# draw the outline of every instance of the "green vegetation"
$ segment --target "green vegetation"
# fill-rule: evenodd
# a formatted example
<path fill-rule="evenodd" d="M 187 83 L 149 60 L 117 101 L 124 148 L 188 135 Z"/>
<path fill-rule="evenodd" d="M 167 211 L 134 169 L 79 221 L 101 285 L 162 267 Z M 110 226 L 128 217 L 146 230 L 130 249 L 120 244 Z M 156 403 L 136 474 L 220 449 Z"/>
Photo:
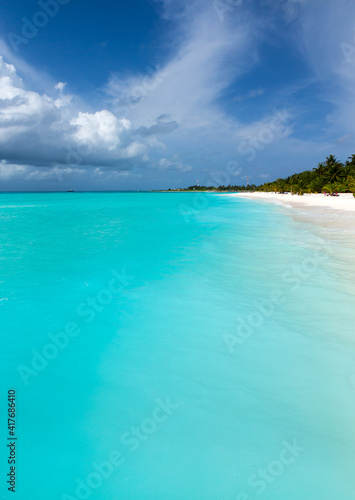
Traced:
<path fill-rule="evenodd" d="M 275 181 L 262 184 L 258 186 L 253 184 L 249 186 L 242 185 L 212 187 L 214 186 L 191 186 L 186 189 L 177 189 L 168 191 L 208 191 L 212 192 L 249 191 L 263 191 L 279 193 L 289 192 L 293 194 L 303 195 L 305 193 L 316 193 L 325 192 L 329 194 L 349 192 L 355 194 L 355 153 L 343 164 L 333 155 L 328 156 L 323 163 L 319 163 L 317 167 L 285 178 L 280 178 Z"/>
<path fill-rule="evenodd" d="M 355 153 L 344 164 L 338 161 L 336 157 L 332 155 L 328 156 L 324 162 L 318 164 L 318 166 L 311 171 L 304 171 L 298 174 L 295 174 L 284 179 L 278 179 L 273 182 L 266 183 L 256 188 L 261 191 L 290 192 L 296 194 L 325 192 L 331 194 L 338 192 L 340 193 L 349 192 L 355 193 Z"/>
<path fill-rule="evenodd" d="M 255 184 L 248 186 L 239 186 L 237 185 L 233 186 L 231 185 L 227 186 L 223 186 L 223 185 L 218 187 L 212 186 L 196 186 L 198 185 L 191 186 L 185 189 L 168 189 L 168 191 L 180 191 L 184 192 L 191 191 L 201 191 L 206 192 L 204 191 L 215 192 L 224 192 L 229 191 L 227 192 L 246 191 L 254 191 L 258 189 L 259 189 Z"/>

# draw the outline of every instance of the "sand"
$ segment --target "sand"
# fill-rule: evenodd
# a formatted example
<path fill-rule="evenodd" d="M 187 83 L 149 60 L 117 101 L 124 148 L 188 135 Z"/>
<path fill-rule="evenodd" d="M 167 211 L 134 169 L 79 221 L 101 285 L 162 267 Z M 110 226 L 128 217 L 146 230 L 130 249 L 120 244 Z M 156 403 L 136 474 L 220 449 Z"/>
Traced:
<path fill-rule="evenodd" d="M 236 196 L 256 200 L 273 202 L 274 203 L 283 204 L 289 207 L 300 207 L 304 208 L 309 207 L 317 207 L 325 209 L 333 209 L 346 211 L 355 213 L 355 199 L 351 193 L 340 194 L 339 196 L 324 196 L 324 194 L 305 194 L 302 196 L 288 194 L 284 194 L 260 192 L 256 192 L 252 193 L 233 193 L 228 196 Z"/>
<path fill-rule="evenodd" d="M 343 279 L 339 280 L 344 290 L 355 296 L 355 199 L 352 194 L 341 194 L 337 197 L 327 196 L 323 194 L 306 194 L 302 196 L 286 194 L 256 192 L 252 193 L 230 193 L 228 196 L 245 198 L 263 203 L 274 203 L 296 222 L 307 224 L 307 230 L 317 237 L 321 237 L 332 251 L 334 258 L 333 266 L 341 275 Z"/>
<path fill-rule="evenodd" d="M 351 193 L 343 193 L 338 196 L 324 196 L 324 194 L 305 194 L 302 196 L 287 194 L 270 193 L 260 192 L 252 193 L 231 193 L 227 196 L 247 198 L 262 203 L 273 203 L 285 209 L 287 214 L 295 220 L 301 222 L 311 224 L 316 228 L 322 229 L 321 233 L 323 237 L 353 252 L 348 257 L 355 274 L 355 199 Z"/>

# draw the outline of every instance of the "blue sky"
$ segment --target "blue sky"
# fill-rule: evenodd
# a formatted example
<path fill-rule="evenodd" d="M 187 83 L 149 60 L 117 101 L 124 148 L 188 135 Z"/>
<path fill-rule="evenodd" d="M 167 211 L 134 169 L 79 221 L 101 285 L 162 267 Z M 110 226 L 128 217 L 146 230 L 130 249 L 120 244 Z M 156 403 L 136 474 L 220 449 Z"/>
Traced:
<path fill-rule="evenodd" d="M 45 0 L 37 2 L 2 0 L 0 11 L 0 191 L 15 190 L 165 189 L 196 184 L 244 184 L 247 176 L 255 184 L 314 167 L 329 154 L 336 154 L 342 161 L 355 152 L 355 2 L 347 0 L 265 0 L 145 0 L 85 2 L 81 0 Z"/>

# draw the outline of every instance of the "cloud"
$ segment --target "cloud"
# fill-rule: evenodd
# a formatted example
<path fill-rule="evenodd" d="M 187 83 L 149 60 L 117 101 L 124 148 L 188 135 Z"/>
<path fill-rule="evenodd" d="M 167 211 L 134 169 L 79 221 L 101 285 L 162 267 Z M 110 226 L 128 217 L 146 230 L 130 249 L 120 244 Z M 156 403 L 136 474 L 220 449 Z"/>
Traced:
<path fill-rule="evenodd" d="M 2 165 L 3 179 L 18 176 L 43 180 L 60 175 L 69 177 L 86 170 L 90 178 L 100 179 L 140 177 L 157 181 L 155 175 L 171 172 L 171 183 L 176 173 L 184 173 L 189 180 L 196 174 L 211 171 L 225 171 L 230 161 L 237 162 L 244 171 L 264 168 L 267 172 L 298 168 L 305 160 L 327 152 L 336 142 L 340 150 L 347 148 L 354 134 L 355 90 L 355 45 L 353 23 L 355 8 L 345 0 L 337 4 L 306 0 L 267 0 L 262 5 L 254 0 L 230 2 L 221 19 L 213 2 L 178 0 L 154 0 L 161 17 L 169 26 L 169 36 L 162 41 L 164 55 L 156 54 L 157 65 L 148 64 L 138 72 L 112 73 L 103 89 L 105 99 L 94 109 L 78 96 L 69 93 L 67 84 L 44 78 L 18 58 L 0 59 L 0 155 L 7 162 Z M 310 72 L 301 75 L 290 88 L 269 81 L 267 64 L 261 58 L 260 48 L 267 38 L 291 48 Z M 287 123 L 277 123 L 274 111 L 285 109 L 290 115 Z M 354 47 L 354 60 L 345 58 L 342 42 Z M 265 72 L 265 81 L 246 78 L 255 69 Z M 308 93 L 315 97 L 311 105 L 297 98 Z M 307 131 L 313 130 L 313 140 L 305 136 Z M 320 115 L 315 120 L 312 105 Z M 47 166 L 47 175 L 40 169 Z M 318 95 L 312 86 L 317 85 Z"/>
<path fill-rule="evenodd" d="M 102 147 L 107 147 L 109 151 L 115 150 L 121 142 L 120 135 L 131 130 L 131 123 L 126 119 L 117 119 L 113 114 L 106 110 L 94 113 L 94 114 L 79 112 L 78 116 L 71 120 L 70 124 L 77 128 L 72 136 L 79 142 L 89 143 L 92 147 L 96 147 L 99 145 Z"/>
<path fill-rule="evenodd" d="M 66 86 L 66 83 L 64 82 L 59 82 L 55 85 L 55 89 L 61 91 L 59 92 L 63 92 Z"/>
<path fill-rule="evenodd" d="M 338 136 L 342 134 L 355 133 L 354 115 L 355 109 L 355 4 L 346 0 L 341 0 L 337 2 L 303 2 L 295 23 L 294 40 L 295 45 L 303 56 L 321 89 L 321 97 L 323 101 L 329 103 L 332 109 L 328 116 L 328 129 Z"/>
<path fill-rule="evenodd" d="M 93 185 L 101 189 L 122 189 L 122 182 L 138 182 L 143 175 L 131 169 L 123 170 L 116 170 L 110 167 L 109 168 L 93 166 L 78 167 L 62 166 L 59 165 L 45 168 L 31 165 L 22 165 L 9 163 L 4 160 L 0 161 L 0 182 L 3 186 L 7 184 L 14 185 L 20 190 L 29 190 L 36 189 L 65 191 L 70 188 L 81 189 L 91 189 Z"/>
<path fill-rule="evenodd" d="M 189 165 L 187 165 L 176 159 L 170 160 L 166 158 L 161 158 L 159 161 L 158 165 L 159 169 L 164 170 L 178 170 L 183 172 L 187 172 L 192 170 L 192 167 Z"/>
<path fill-rule="evenodd" d="M 237 15 L 230 24 L 220 22 L 211 2 L 203 7 L 197 15 L 191 16 L 192 5 L 180 1 L 178 9 L 169 2 L 164 2 L 164 15 L 184 20 L 183 33 L 179 39 L 181 44 L 166 65 L 152 73 L 150 67 L 148 73 L 139 77 L 123 77 L 113 74 L 105 90 L 112 100 L 114 106 L 130 105 L 129 116 L 135 126 L 143 126 L 150 127 L 152 116 L 167 115 L 179 125 L 189 129 L 214 124 L 220 112 L 217 102 L 224 90 L 255 63 L 256 57 L 253 44 L 254 26 L 245 16 L 239 20 Z M 185 10 L 181 10 L 184 4 Z"/>
<path fill-rule="evenodd" d="M 111 112 L 105 109 L 93 113 L 82 111 L 73 103 L 74 97 L 65 93 L 65 83 L 61 82 L 54 85 L 57 95 L 52 97 L 45 93 L 36 92 L 26 89 L 24 82 L 18 75 L 14 66 L 5 62 L 0 55 L 0 152 L 3 159 L 18 164 L 30 164 L 40 166 L 56 164 L 63 165 L 96 165 L 115 164 L 120 169 L 119 161 L 141 156 L 146 151 L 146 146 L 132 136 L 134 132 L 129 120 L 117 117 Z"/>
<path fill-rule="evenodd" d="M 258 89 L 252 89 L 242 96 L 237 96 L 232 99 L 235 101 L 242 101 L 249 98 L 252 99 L 253 99 L 262 95 L 265 93 L 265 89 L 261 88 L 256 88 Z"/>
<path fill-rule="evenodd" d="M 27 131 L 35 129 L 39 124 L 44 116 L 48 117 L 52 117 L 55 112 L 56 107 L 54 102 L 46 95 L 41 95 L 35 92 L 25 90 L 22 80 L 18 76 L 14 66 L 3 61 L 0 55 L 0 144 L 12 137 L 21 135 Z"/>
<path fill-rule="evenodd" d="M 226 90 L 257 63 L 257 27 L 246 11 L 235 11 L 230 19 L 222 23 L 219 18 L 212 2 L 208 3 L 196 2 L 159 2 L 164 18 L 172 22 L 174 40 L 178 40 L 178 45 L 164 66 L 156 69 L 148 67 L 146 74 L 130 76 L 118 74 L 113 74 L 104 89 L 115 113 L 123 113 L 128 117 L 137 133 L 144 138 L 155 137 L 162 150 L 167 150 L 171 157 L 178 156 L 182 164 L 188 164 L 191 169 L 199 170 L 202 165 L 202 159 L 205 154 L 209 164 L 223 168 L 228 161 L 228 156 L 236 155 L 238 135 L 244 126 L 222 106 L 223 95 Z M 175 161 L 168 165 L 165 160 L 159 163 L 159 151 L 150 152 L 150 157 L 162 167 L 172 169 L 176 167 Z M 222 149 L 225 153 L 217 159 L 209 154 Z M 262 95 L 263 89 L 251 90 L 250 96 Z"/>
<path fill-rule="evenodd" d="M 153 125 L 148 128 L 144 126 L 141 127 L 136 130 L 138 134 L 143 136 L 167 134 L 171 133 L 179 127 L 179 125 L 176 121 L 172 121 L 168 122 L 158 121 L 159 122 Z"/>
<path fill-rule="evenodd" d="M 1 161 L 0 162 L 0 180 L 3 180 L 2 181 L 16 178 L 23 177 L 27 172 L 28 167 L 23 165 L 18 165 L 8 164 L 3 160 Z"/>
<path fill-rule="evenodd" d="M 105 88 L 109 106 L 90 111 L 77 97 L 67 93 L 67 85 L 63 82 L 57 82 L 44 92 L 36 92 L 28 89 L 17 73 L 14 65 L 8 65 L 1 58 L 0 75 L 0 123 L 6 124 L 0 131 L 0 154 L 10 164 L 30 164 L 34 166 L 109 167 L 119 170 L 140 169 L 148 174 L 147 163 L 151 161 L 161 169 L 187 172 L 200 161 L 202 145 L 216 151 L 220 138 L 225 144 L 234 137 L 237 122 L 226 116 L 219 106 L 218 101 L 223 91 L 256 60 L 252 42 L 253 25 L 246 22 L 245 18 L 234 23 L 221 23 L 212 4 L 207 5 L 197 1 L 190 4 L 186 2 L 161 2 L 162 17 L 173 22 L 178 45 L 162 67 L 147 66 L 142 74 L 124 75 L 112 75 Z M 161 156 L 163 151 L 169 151 L 169 160 Z M 230 57 L 235 61 L 233 65 L 227 64 Z M 25 65 L 21 65 L 29 75 L 29 69 Z M 17 148 L 19 143 L 23 144 L 22 149 Z"/>

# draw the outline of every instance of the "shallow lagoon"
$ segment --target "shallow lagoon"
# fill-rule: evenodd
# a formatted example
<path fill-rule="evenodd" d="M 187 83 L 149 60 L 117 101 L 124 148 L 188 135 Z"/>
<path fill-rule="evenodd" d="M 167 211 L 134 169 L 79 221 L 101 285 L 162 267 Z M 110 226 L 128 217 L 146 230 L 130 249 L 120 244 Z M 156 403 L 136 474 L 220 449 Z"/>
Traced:
<path fill-rule="evenodd" d="M 353 500 L 353 478 L 355 395 L 353 290 L 344 266 L 346 251 L 322 229 L 289 217 L 287 209 L 216 195 L 140 193 L 56 193 L 52 194 L 1 194 L 0 218 L 2 350 L 7 355 L 1 366 L 2 394 L 15 387 L 18 401 L 18 500 L 87 498 L 111 500 L 245 500 L 255 498 L 290 500 Z"/>

